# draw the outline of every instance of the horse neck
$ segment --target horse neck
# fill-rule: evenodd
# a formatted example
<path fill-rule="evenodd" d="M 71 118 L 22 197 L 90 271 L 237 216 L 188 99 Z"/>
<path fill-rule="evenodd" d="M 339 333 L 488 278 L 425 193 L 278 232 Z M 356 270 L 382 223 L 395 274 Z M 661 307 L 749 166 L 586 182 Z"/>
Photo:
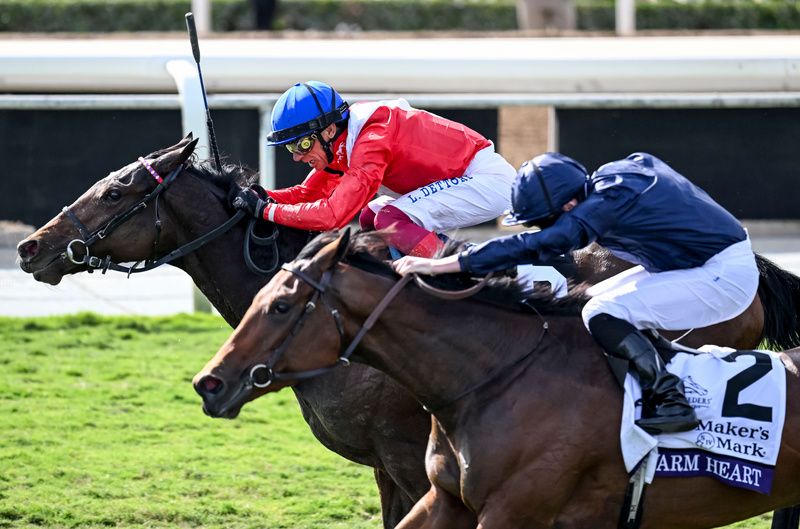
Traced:
<path fill-rule="evenodd" d="M 453 302 L 440 300 L 408 287 L 392 303 L 365 337 L 354 358 L 384 372 L 399 382 L 429 409 L 434 410 L 438 420 L 455 419 L 465 407 L 471 388 L 476 388 L 499 372 L 499 378 L 515 375 L 514 361 L 536 348 L 543 336 L 543 321 L 527 314 L 517 313 L 474 301 Z M 338 293 L 353 293 L 340 301 L 357 322 L 364 321 L 387 290 L 368 286 L 375 283 L 375 277 L 365 273 L 365 282 L 360 285 L 353 283 L 337 287 Z M 548 362 L 537 350 L 524 364 Z M 348 334 L 352 337 L 358 329 L 348 328 Z"/>
<path fill-rule="evenodd" d="M 249 270 L 243 259 L 243 247 L 247 224 L 243 221 L 227 232 L 187 255 L 171 263 L 189 274 L 195 284 L 231 327 L 238 325 L 258 290 L 269 281 L 272 275 L 260 275 Z M 230 218 L 230 214 L 209 189 L 213 184 L 198 176 L 186 174 L 180 186 L 176 185 L 165 196 L 170 218 L 163 218 L 165 224 L 173 218 L 177 229 L 175 247 L 190 242 L 210 231 Z"/>

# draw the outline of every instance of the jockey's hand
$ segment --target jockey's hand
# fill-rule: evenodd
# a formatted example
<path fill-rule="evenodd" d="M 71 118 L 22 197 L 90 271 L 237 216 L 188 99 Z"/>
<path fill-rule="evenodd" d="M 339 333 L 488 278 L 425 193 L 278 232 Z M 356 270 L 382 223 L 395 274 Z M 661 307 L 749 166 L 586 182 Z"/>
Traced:
<path fill-rule="evenodd" d="M 432 259 L 410 256 L 406 256 L 392 263 L 394 270 L 401 275 L 407 275 L 413 273 L 425 275 L 433 275 L 447 273 L 460 272 L 461 268 L 458 259 L 458 255 L 452 255 L 447 257 L 439 259 Z"/>
<path fill-rule="evenodd" d="M 435 260 L 426 258 L 410 256 L 405 256 L 392 263 L 394 270 L 399 274 L 404 276 L 413 273 L 425 275 L 432 275 L 432 268 L 431 263 Z"/>
<path fill-rule="evenodd" d="M 264 210 L 268 204 L 268 200 L 263 200 L 254 189 L 247 189 L 240 189 L 235 195 L 231 203 L 234 208 L 245 211 L 252 216 L 259 219 L 263 219 Z"/>
<path fill-rule="evenodd" d="M 267 192 L 261 185 L 257 184 L 250 184 L 249 189 L 256 193 L 258 197 L 267 202 L 268 203 L 275 201 L 269 196 Z"/>

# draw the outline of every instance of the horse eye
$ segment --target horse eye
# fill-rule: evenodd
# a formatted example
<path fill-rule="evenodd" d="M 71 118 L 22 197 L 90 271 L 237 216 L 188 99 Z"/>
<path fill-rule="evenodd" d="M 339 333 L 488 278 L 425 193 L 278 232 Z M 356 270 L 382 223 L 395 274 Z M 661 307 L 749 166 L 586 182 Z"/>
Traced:
<path fill-rule="evenodd" d="M 107 198 L 113 201 L 116 201 L 120 199 L 122 195 L 120 191 L 116 189 L 112 189 L 106 194 L 106 198 Z"/>
<path fill-rule="evenodd" d="M 274 311 L 277 313 L 284 314 L 288 312 L 291 308 L 291 304 L 284 300 L 277 300 L 273 306 Z"/>

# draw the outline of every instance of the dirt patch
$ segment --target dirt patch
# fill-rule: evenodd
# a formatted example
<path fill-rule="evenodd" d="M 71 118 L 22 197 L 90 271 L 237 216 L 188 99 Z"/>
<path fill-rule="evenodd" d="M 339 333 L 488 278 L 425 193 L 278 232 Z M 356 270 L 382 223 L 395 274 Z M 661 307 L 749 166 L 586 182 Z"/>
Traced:
<path fill-rule="evenodd" d="M 35 231 L 35 227 L 16 221 L 6 221 L 0 220 L 0 248 L 14 248 L 22 240 Z"/>

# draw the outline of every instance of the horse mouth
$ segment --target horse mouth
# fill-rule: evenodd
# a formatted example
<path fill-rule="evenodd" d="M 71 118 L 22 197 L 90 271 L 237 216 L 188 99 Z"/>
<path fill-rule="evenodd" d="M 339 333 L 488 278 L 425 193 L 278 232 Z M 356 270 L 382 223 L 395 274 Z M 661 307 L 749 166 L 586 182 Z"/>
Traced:
<path fill-rule="evenodd" d="M 252 385 L 245 381 L 241 381 L 235 387 L 221 393 L 212 395 L 203 395 L 203 412 L 210 417 L 215 418 L 235 419 L 240 413 L 242 408 L 252 397 Z"/>
<path fill-rule="evenodd" d="M 244 403 L 232 406 L 225 406 L 220 408 L 204 403 L 203 408 L 204 413 L 210 417 L 214 418 L 233 419 L 237 418 Z"/>
<path fill-rule="evenodd" d="M 62 259 L 62 255 L 58 254 L 42 265 L 38 265 L 39 260 L 27 262 L 23 260 L 18 259 L 18 263 L 21 269 L 25 272 L 31 274 L 36 281 L 46 283 L 54 286 L 59 284 L 66 274 L 77 272 L 77 265 L 74 270 L 69 270 L 68 264 Z"/>

